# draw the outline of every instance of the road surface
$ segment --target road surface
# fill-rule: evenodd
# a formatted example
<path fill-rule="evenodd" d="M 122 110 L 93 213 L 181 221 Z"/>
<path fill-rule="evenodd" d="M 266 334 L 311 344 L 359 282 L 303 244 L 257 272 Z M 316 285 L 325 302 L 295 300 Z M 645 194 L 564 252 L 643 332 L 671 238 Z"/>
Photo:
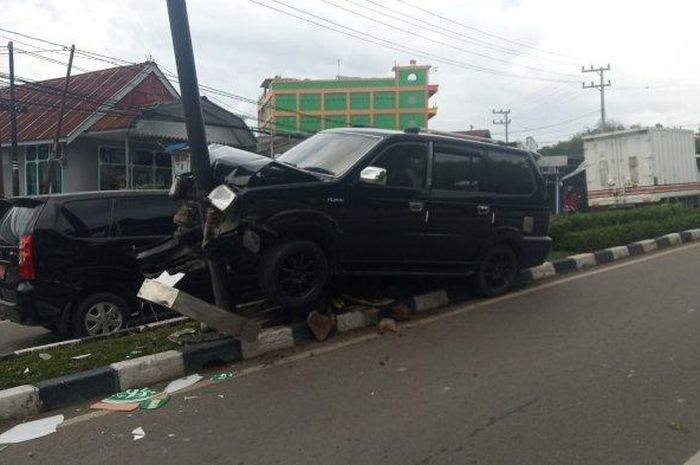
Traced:
<path fill-rule="evenodd" d="M 382 336 L 367 334 L 333 344 L 319 345 L 311 357 L 308 352 L 265 366 L 248 368 L 227 383 L 207 384 L 177 395 L 162 409 L 144 413 L 88 413 L 85 405 L 63 411 L 70 420 L 53 435 L 11 447 L 0 455 L 0 462 L 9 464 L 104 465 L 147 463 L 190 464 L 509 464 L 646 464 L 681 465 L 700 450 L 700 287 L 698 283 L 700 244 L 693 244 L 555 280 L 484 303 L 469 303 L 397 333 Z M 142 426 L 147 436 L 134 442 L 130 431 Z"/>
<path fill-rule="evenodd" d="M 19 349 L 52 343 L 61 340 L 60 336 L 42 327 L 32 327 L 19 325 L 6 320 L 0 320 L 0 354 L 12 352 Z"/>

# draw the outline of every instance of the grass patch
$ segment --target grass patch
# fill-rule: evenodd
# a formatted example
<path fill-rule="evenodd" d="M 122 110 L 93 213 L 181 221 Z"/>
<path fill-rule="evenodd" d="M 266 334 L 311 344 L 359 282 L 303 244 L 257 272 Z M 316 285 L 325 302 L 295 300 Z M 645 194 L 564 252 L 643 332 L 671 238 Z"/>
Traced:
<path fill-rule="evenodd" d="M 38 352 L 19 356 L 0 361 L 0 390 L 16 386 L 35 383 L 44 380 L 101 367 L 115 362 L 152 354 L 181 347 L 167 340 L 167 336 L 179 329 L 190 327 L 198 329 L 198 323 L 189 322 L 117 337 L 110 337 L 67 347 L 60 347 L 42 352 L 52 356 L 49 360 L 40 359 Z M 92 353 L 89 357 L 74 361 L 72 357 L 88 353 Z M 29 371 L 25 373 L 27 367 Z"/>

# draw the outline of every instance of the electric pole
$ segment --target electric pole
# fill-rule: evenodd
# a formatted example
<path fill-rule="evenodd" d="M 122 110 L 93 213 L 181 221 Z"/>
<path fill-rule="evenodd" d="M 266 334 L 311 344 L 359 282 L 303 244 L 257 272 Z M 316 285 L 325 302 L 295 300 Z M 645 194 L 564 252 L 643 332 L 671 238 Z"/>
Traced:
<path fill-rule="evenodd" d="M 508 131 L 509 126 L 512 121 L 509 117 L 511 111 L 510 109 L 506 110 L 501 109 L 497 110 L 493 109 L 492 112 L 494 115 L 499 114 L 505 116 L 499 120 L 492 120 L 494 125 L 505 125 L 505 142 L 508 143 L 509 141 L 509 129 Z"/>
<path fill-rule="evenodd" d="M 590 73 L 594 72 L 599 74 L 599 84 L 597 84 L 592 80 L 589 85 L 584 82 L 582 84 L 582 89 L 597 89 L 600 91 L 601 109 L 601 127 L 604 131 L 606 127 L 605 97 L 605 88 L 611 86 L 611 82 L 609 79 L 605 83 L 604 73 L 611 70 L 610 63 L 605 67 L 594 68 L 592 65 L 587 69 L 582 66 L 582 73 Z"/>
<path fill-rule="evenodd" d="M 73 44 L 70 49 L 70 53 L 67 68 L 58 116 L 56 129 L 51 152 L 47 161 L 47 167 L 42 184 L 41 194 L 51 194 L 52 190 L 54 167 L 55 160 L 60 157 L 60 146 L 59 139 L 61 134 L 63 118 L 65 110 L 66 99 L 70 80 L 71 72 L 75 49 Z"/>
<path fill-rule="evenodd" d="M 12 180 L 12 196 L 19 196 L 19 180 L 18 157 L 17 132 L 16 115 L 17 108 L 15 96 L 14 70 L 13 47 L 13 42 L 9 41 L 7 46 L 8 50 L 9 62 L 10 96 L 10 119 L 11 141 L 11 158 Z"/>

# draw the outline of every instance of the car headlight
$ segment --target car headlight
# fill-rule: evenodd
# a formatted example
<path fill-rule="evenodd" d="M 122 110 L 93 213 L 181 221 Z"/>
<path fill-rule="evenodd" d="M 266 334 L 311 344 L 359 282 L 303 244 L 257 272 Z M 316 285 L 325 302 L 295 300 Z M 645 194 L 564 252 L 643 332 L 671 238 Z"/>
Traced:
<path fill-rule="evenodd" d="M 224 184 L 221 184 L 212 190 L 207 197 L 209 201 L 214 207 L 223 212 L 225 212 L 230 209 L 234 202 L 237 196 L 235 192 L 231 188 Z"/>

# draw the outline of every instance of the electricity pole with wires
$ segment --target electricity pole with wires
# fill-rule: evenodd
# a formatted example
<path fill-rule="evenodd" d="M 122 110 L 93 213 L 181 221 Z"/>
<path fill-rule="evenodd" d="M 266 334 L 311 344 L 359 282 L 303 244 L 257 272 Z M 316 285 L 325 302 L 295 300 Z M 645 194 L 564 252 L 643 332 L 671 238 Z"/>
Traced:
<path fill-rule="evenodd" d="M 512 124 L 512 119 L 509 118 L 509 114 L 511 113 L 511 109 L 505 110 L 502 109 L 498 110 L 493 109 L 492 112 L 494 115 L 499 114 L 505 116 L 499 120 L 492 120 L 494 125 L 505 125 L 505 142 L 508 143 L 509 141 L 509 126 L 511 122 Z"/>
<path fill-rule="evenodd" d="M 14 66 L 13 49 L 13 42 L 9 41 L 7 46 L 8 50 L 9 64 L 9 77 L 10 81 L 9 85 L 10 95 L 10 120 L 11 142 L 11 158 L 12 180 L 12 196 L 19 196 L 19 177 L 18 156 L 17 133 L 17 127 L 16 118 L 17 106 L 15 98 Z"/>
<path fill-rule="evenodd" d="M 44 194 L 51 194 L 54 174 L 54 164 L 57 158 L 62 157 L 59 140 L 61 133 L 66 101 L 70 80 L 71 72 L 75 49 L 75 45 L 71 45 L 66 75 L 63 88 L 57 122 L 56 130 L 51 152 L 47 161 L 47 167 L 42 184 L 41 192 Z"/>
<path fill-rule="evenodd" d="M 591 65 L 588 69 L 582 66 L 582 73 L 599 73 L 599 84 L 597 84 L 592 80 L 589 85 L 584 82 L 582 84 L 582 89 L 590 89 L 592 88 L 600 90 L 601 108 L 601 127 L 604 131 L 606 127 L 605 96 L 605 88 L 611 86 L 611 81 L 608 79 L 606 84 L 604 77 L 604 73 L 611 70 L 610 64 L 606 64 L 608 66 L 595 68 Z"/>

